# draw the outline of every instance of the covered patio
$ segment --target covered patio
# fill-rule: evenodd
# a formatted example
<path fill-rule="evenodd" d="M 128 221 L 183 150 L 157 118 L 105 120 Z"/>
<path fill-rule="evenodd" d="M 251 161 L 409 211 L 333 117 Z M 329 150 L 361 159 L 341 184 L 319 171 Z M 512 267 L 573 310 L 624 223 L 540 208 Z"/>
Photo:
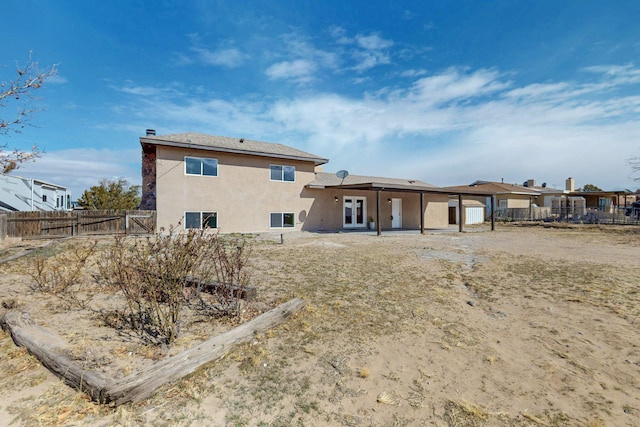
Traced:
<path fill-rule="evenodd" d="M 384 182 L 372 180 L 371 181 L 351 182 L 342 182 L 338 184 L 325 184 L 324 188 L 372 192 L 375 192 L 376 210 L 376 235 L 382 235 L 381 210 L 381 206 L 383 198 L 383 193 L 411 193 L 419 195 L 420 202 L 419 206 L 420 212 L 420 226 L 419 230 L 421 234 L 425 234 L 425 195 L 436 195 L 453 196 L 458 198 L 459 205 L 462 206 L 463 196 L 482 196 L 491 198 L 490 214 L 491 220 L 491 230 L 495 231 L 495 194 L 480 191 L 476 188 L 471 188 L 467 191 L 457 190 L 453 193 L 451 190 L 430 185 L 425 183 L 413 181 L 393 180 L 396 182 Z M 458 231 L 463 233 L 464 229 L 464 210 L 461 210 Z"/>

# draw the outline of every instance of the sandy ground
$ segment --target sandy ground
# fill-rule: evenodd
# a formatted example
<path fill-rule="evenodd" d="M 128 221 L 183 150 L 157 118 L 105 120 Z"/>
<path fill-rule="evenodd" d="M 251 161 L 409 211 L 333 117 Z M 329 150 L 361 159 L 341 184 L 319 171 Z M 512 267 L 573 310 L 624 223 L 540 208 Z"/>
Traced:
<path fill-rule="evenodd" d="M 256 304 L 267 307 L 297 295 L 310 303 L 306 311 L 177 384 L 163 388 L 155 397 L 140 404 L 114 408 L 97 405 L 65 386 L 21 349 L 15 347 L 7 333 L 0 334 L 1 425 L 64 425 L 323 426 L 388 426 L 392 425 L 479 426 L 640 426 L 640 285 L 639 230 L 635 228 L 578 228 L 500 227 L 494 232 L 440 233 L 372 236 L 352 233 L 288 235 L 281 246 L 278 240 L 258 240 L 254 246 L 253 277 L 260 296 Z M 109 375 L 121 376 L 164 355 L 153 355 L 154 349 L 124 341 L 85 312 L 60 313 L 60 305 L 30 290 L 25 259 L 0 265 L 0 316 L 15 304 L 72 343 L 80 360 Z M 0 248 L 7 256 L 9 243 Z"/>

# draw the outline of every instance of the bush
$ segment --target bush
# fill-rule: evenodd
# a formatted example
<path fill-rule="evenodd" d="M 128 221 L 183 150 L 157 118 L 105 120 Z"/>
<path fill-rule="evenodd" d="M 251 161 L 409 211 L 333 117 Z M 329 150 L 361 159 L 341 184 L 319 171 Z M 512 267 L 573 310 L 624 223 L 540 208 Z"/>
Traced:
<path fill-rule="evenodd" d="M 96 249 L 97 241 L 88 241 L 81 244 L 71 244 L 56 254 L 48 253 L 43 250 L 36 251 L 33 262 L 28 265 L 27 272 L 35 280 L 31 289 L 57 297 L 69 308 L 73 306 L 84 308 L 93 295 L 82 286 L 84 270 L 89 259 Z"/>
<path fill-rule="evenodd" d="M 217 315 L 238 315 L 240 311 L 240 296 L 249 279 L 246 268 L 251 248 L 244 239 L 225 239 L 204 230 L 191 230 L 181 235 L 171 229 L 168 235 L 160 235 L 136 240 L 130 243 L 130 239 L 120 236 L 116 237 L 99 262 L 100 272 L 104 280 L 121 290 L 127 302 L 128 311 L 126 315 L 133 328 L 160 343 L 172 343 L 179 334 L 181 308 L 189 301 L 197 300 L 199 307 Z M 215 280 L 218 286 L 212 287 L 215 298 L 214 302 L 206 302 L 202 297 L 202 287 Z"/>

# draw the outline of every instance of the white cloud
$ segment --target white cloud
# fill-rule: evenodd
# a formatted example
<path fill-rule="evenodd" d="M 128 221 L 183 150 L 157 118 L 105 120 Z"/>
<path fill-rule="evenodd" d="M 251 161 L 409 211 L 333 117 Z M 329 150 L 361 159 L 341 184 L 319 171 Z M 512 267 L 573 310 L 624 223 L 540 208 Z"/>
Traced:
<path fill-rule="evenodd" d="M 46 83 L 55 84 L 65 84 L 69 81 L 68 80 L 67 78 L 59 74 L 58 74 L 51 76 L 46 79 Z"/>
<path fill-rule="evenodd" d="M 325 169 L 349 169 L 352 173 L 415 178 L 441 185 L 463 184 L 479 178 L 520 182 L 529 178 L 561 184 L 568 175 L 575 177 L 579 185 L 589 182 L 604 188 L 634 187 L 626 160 L 638 151 L 640 96 L 626 94 L 637 70 L 629 67 L 618 73 L 599 73 L 590 81 L 546 82 L 519 86 L 496 69 L 469 70 L 450 68 L 439 73 L 422 77 L 403 87 L 382 88 L 377 92 L 351 97 L 330 93 L 315 93 L 272 100 L 241 99 L 237 100 L 190 98 L 186 104 L 183 97 L 164 98 L 159 102 L 148 99 L 136 104 L 137 113 L 147 121 L 166 123 L 167 133 L 191 131 L 252 138 L 288 144 L 332 159 Z M 307 76 L 311 65 L 302 61 L 284 62 L 271 70 L 272 76 L 293 78 Z"/>
<path fill-rule="evenodd" d="M 199 47 L 192 47 L 191 50 L 196 53 L 199 60 L 205 64 L 230 68 L 235 68 L 243 64 L 248 57 L 249 56 L 234 48 L 223 48 L 215 50 L 211 50 Z"/>
<path fill-rule="evenodd" d="M 358 45 L 362 48 L 368 50 L 378 50 L 390 48 L 393 44 L 393 42 L 389 40 L 385 40 L 376 34 L 372 34 L 367 36 L 361 35 L 357 35 L 355 39 Z"/>
<path fill-rule="evenodd" d="M 70 189 L 74 199 L 80 197 L 83 191 L 94 185 L 98 184 L 101 179 L 114 179 L 123 178 L 133 185 L 139 185 L 141 180 L 140 159 L 140 149 L 121 150 L 97 149 L 70 149 L 47 152 L 33 163 L 25 164 L 15 171 L 14 175 L 32 178 L 37 178 L 45 181 L 64 186 Z"/>
<path fill-rule="evenodd" d="M 280 79 L 291 80 L 302 83 L 308 82 L 313 80 L 313 75 L 317 68 L 315 63 L 309 60 L 302 59 L 291 61 L 285 61 L 271 65 L 266 71 L 267 76 L 272 79 Z"/>
<path fill-rule="evenodd" d="M 424 75 L 428 73 L 426 72 L 428 71 L 424 70 L 409 69 L 401 72 L 399 76 L 404 77 L 412 78 L 419 77 Z"/>
<path fill-rule="evenodd" d="M 383 39 L 375 33 L 367 36 L 361 35 L 357 35 L 355 39 L 357 47 L 352 53 L 352 57 L 357 63 L 351 68 L 358 72 L 363 72 L 379 65 L 391 63 L 388 49 L 394 45 L 392 41 Z"/>

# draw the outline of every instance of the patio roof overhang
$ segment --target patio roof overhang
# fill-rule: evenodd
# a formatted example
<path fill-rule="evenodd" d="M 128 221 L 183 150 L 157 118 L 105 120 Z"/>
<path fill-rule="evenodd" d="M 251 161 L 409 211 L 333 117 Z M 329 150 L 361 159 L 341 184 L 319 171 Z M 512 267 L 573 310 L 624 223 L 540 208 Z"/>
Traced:
<path fill-rule="evenodd" d="M 497 193 L 493 193 L 470 188 L 468 191 L 462 190 L 453 190 L 439 187 L 407 184 L 388 183 L 376 182 L 364 182 L 362 183 L 343 184 L 333 185 L 314 186 L 310 188 L 320 188 L 343 189 L 352 190 L 375 191 L 383 191 L 404 192 L 428 194 L 438 194 L 450 196 L 482 196 L 491 197 Z"/>
<path fill-rule="evenodd" d="M 381 192 L 385 191 L 392 192 L 398 192 L 415 193 L 420 195 L 421 227 L 421 233 L 424 233 L 424 194 L 436 194 L 450 196 L 457 196 L 461 206 L 462 204 L 462 196 L 473 196 L 492 197 L 491 210 L 491 231 L 495 230 L 495 206 L 494 197 L 496 193 L 491 193 L 474 188 L 470 188 L 468 191 L 460 189 L 451 189 L 417 184 L 387 183 L 371 181 L 358 183 L 342 184 L 309 185 L 309 188 L 322 189 L 336 189 L 351 190 L 372 191 L 376 191 L 376 203 L 377 217 L 380 218 L 380 206 Z M 381 226 L 380 221 L 377 221 L 377 234 L 381 235 Z M 463 232 L 463 222 L 461 218 L 459 222 L 459 231 Z"/>

